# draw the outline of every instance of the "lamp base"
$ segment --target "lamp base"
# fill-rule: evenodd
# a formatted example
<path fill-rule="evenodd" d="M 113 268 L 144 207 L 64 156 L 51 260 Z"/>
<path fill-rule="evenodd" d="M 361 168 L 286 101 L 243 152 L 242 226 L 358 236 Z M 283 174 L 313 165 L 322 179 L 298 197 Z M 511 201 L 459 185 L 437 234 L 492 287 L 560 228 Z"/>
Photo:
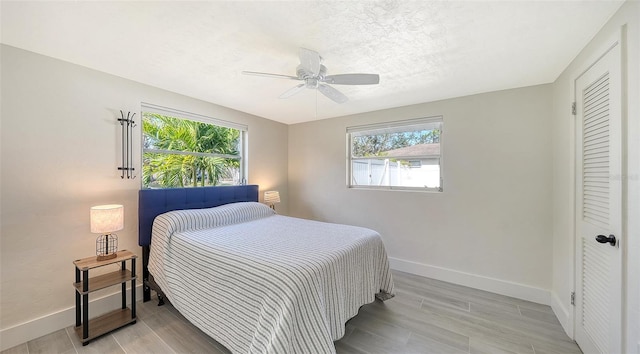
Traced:
<path fill-rule="evenodd" d="M 102 261 L 112 259 L 117 257 L 118 241 L 117 235 L 113 234 L 100 235 L 96 240 L 96 249 L 97 261 Z"/>
<path fill-rule="evenodd" d="M 107 254 L 99 255 L 96 257 L 97 261 L 102 261 L 112 259 L 117 257 L 117 253 L 109 253 L 111 254 Z"/>

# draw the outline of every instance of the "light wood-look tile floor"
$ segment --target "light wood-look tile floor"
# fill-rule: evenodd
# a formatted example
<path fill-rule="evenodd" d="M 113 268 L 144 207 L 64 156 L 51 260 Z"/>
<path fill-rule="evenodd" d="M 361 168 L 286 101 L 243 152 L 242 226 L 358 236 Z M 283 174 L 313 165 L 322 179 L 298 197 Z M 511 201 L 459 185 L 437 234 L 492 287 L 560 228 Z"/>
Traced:
<path fill-rule="evenodd" d="M 393 271 L 397 293 L 396 297 L 383 303 L 378 301 L 360 308 L 359 314 L 347 323 L 345 337 L 335 342 L 337 353 L 452 353 L 475 353 L 500 354 L 504 353 L 545 354 L 557 353 L 566 354 L 581 353 L 580 349 L 564 332 L 550 307 L 530 302 L 404 273 Z M 169 304 L 158 308 L 156 300 L 146 303 L 138 302 L 138 320 L 136 324 L 128 326 L 98 339 L 83 347 L 71 327 L 50 334 L 4 351 L 0 354 L 29 353 L 210 353 L 218 354 L 229 353 L 224 347 L 192 325 Z"/>

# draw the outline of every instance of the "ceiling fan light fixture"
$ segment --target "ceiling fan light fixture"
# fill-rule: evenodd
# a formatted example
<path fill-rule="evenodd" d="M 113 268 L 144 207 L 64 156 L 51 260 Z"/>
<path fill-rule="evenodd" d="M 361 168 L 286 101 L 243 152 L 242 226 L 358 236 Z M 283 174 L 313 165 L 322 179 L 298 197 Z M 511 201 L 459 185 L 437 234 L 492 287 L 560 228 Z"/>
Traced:
<path fill-rule="evenodd" d="M 305 80 L 306 88 L 313 89 L 319 88 L 318 87 L 319 83 L 319 80 L 315 78 L 309 78 Z"/>

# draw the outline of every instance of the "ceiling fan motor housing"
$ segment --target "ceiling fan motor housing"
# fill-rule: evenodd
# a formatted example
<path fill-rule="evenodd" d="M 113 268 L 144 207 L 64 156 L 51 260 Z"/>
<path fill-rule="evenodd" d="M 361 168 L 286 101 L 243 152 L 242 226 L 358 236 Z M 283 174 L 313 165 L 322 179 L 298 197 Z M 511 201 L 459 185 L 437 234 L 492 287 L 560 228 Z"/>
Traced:
<path fill-rule="evenodd" d="M 319 71 L 317 75 L 307 69 L 301 65 L 298 65 L 296 69 L 296 73 L 298 78 L 302 80 L 307 80 L 305 79 L 313 78 L 321 80 L 326 76 L 327 69 L 324 65 L 320 65 L 320 67 Z"/>
<path fill-rule="evenodd" d="M 327 69 L 324 65 L 320 65 L 319 73 L 316 75 L 312 72 L 308 70 L 301 65 L 298 65 L 296 72 L 298 78 L 305 81 L 305 87 L 307 88 L 314 89 L 318 88 L 319 84 L 324 78 L 326 74 Z"/>

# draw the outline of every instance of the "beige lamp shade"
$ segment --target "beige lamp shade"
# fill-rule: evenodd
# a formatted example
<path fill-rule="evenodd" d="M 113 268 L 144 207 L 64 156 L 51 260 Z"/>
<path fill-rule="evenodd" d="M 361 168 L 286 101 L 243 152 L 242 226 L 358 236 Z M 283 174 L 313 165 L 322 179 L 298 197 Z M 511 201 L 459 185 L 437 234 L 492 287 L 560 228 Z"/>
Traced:
<path fill-rule="evenodd" d="M 122 230 L 124 227 L 123 205 L 117 205 L 100 205 L 91 207 L 90 214 L 91 232 L 93 233 L 104 234 Z"/>
<path fill-rule="evenodd" d="M 279 192 L 277 191 L 266 191 L 264 194 L 264 203 L 270 205 L 277 204 L 275 203 L 280 203 L 280 199 Z"/>

